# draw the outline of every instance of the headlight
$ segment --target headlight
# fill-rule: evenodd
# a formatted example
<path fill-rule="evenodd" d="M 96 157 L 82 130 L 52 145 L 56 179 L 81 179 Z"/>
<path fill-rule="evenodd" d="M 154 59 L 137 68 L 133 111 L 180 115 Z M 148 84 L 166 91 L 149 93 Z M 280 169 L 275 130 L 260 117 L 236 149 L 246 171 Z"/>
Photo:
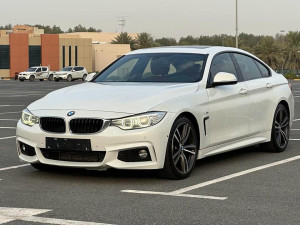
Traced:
<path fill-rule="evenodd" d="M 111 126 L 116 126 L 124 130 L 138 129 L 141 128 L 149 127 L 157 124 L 163 119 L 166 114 L 166 112 L 148 112 L 150 113 L 141 114 L 134 116 L 119 119 L 115 119 L 111 121 Z"/>
<path fill-rule="evenodd" d="M 39 123 L 39 119 L 38 117 L 33 115 L 29 110 L 26 109 L 22 111 L 22 115 L 21 119 L 22 123 L 29 126 L 34 126 L 32 125 L 37 124 Z"/>

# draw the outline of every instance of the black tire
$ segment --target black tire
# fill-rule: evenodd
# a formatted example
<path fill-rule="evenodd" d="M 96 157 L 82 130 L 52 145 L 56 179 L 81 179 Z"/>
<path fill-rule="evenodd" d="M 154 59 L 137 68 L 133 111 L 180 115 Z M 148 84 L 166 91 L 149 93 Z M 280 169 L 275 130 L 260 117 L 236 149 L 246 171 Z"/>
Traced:
<path fill-rule="evenodd" d="M 35 80 L 35 76 L 33 75 L 32 75 L 29 77 L 29 81 L 32 82 Z"/>
<path fill-rule="evenodd" d="M 84 74 L 82 78 L 82 81 L 85 81 L 87 77 L 87 74 Z"/>
<path fill-rule="evenodd" d="M 271 141 L 266 143 L 261 144 L 260 147 L 264 150 L 277 153 L 282 152 L 286 149 L 287 146 L 289 141 L 290 127 L 290 117 L 288 109 L 284 105 L 280 104 L 276 108 L 274 116 L 271 134 Z"/>
<path fill-rule="evenodd" d="M 44 81 L 44 79 L 40 79 L 40 81 Z"/>
<path fill-rule="evenodd" d="M 59 82 L 59 79 L 54 79 L 55 82 Z"/>
<path fill-rule="evenodd" d="M 174 123 L 171 129 L 167 146 L 165 160 L 164 168 L 160 171 L 159 170 L 159 175 L 164 178 L 173 179 L 182 179 L 186 178 L 191 174 L 196 162 L 198 153 L 199 143 L 199 139 L 196 131 L 194 126 L 190 120 L 186 117 L 179 117 Z"/>
<path fill-rule="evenodd" d="M 44 171 L 49 171 L 55 169 L 55 167 L 53 166 L 48 165 L 40 163 L 33 163 L 30 165 L 36 169 Z"/>
<path fill-rule="evenodd" d="M 25 80 L 23 79 L 19 79 L 19 81 L 23 82 Z"/>
<path fill-rule="evenodd" d="M 48 78 L 49 81 L 53 81 L 53 74 L 50 74 Z"/>
<path fill-rule="evenodd" d="M 68 82 L 72 81 L 72 76 L 70 75 L 67 76 L 67 80 Z"/>

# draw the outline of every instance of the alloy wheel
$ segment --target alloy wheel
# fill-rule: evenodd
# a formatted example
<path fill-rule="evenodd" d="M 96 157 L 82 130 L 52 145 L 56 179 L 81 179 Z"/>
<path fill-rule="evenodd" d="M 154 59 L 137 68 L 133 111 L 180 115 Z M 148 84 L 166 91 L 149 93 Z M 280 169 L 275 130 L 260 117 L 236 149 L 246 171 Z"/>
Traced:
<path fill-rule="evenodd" d="M 197 147 L 197 140 L 196 135 L 194 130 L 189 123 L 185 122 L 179 124 L 175 130 L 175 131 L 172 138 L 172 157 L 174 165 L 177 171 L 182 174 L 186 174 L 187 173 L 192 169 L 197 156 L 196 157 Z"/>
<path fill-rule="evenodd" d="M 280 148 L 284 148 L 287 145 L 289 137 L 289 116 L 287 110 L 284 108 L 279 108 L 279 109 L 276 114 L 274 124 L 275 122 L 275 134 L 276 142 Z"/>

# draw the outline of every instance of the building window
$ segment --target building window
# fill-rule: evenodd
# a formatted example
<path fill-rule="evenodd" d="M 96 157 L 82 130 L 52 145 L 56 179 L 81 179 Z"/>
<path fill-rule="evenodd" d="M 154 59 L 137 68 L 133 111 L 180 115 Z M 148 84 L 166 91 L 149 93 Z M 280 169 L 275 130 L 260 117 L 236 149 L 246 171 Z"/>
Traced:
<path fill-rule="evenodd" d="M 37 66 L 41 65 L 41 46 L 29 46 L 29 67 Z"/>
<path fill-rule="evenodd" d="M 77 52 L 78 46 L 75 46 L 75 66 L 78 66 L 78 53 Z"/>
<path fill-rule="evenodd" d="M 8 45 L 0 45 L 0 69 L 10 69 L 10 46 Z"/>
<path fill-rule="evenodd" d="M 63 65 L 63 69 L 65 66 L 65 46 L 62 46 L 62 55 Z"/>
<path fill-rule="evenodd" d="M 71 46 L 69 46 L 69 66 L 71 66 L 71 56 L 72 52 L 71 51 Z"/>

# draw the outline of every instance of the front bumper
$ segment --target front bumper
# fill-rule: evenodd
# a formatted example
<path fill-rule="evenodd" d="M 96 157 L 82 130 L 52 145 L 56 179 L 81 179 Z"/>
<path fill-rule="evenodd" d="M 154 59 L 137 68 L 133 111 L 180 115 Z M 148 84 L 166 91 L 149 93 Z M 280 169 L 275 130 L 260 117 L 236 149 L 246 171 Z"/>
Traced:
<path fill-rule="evenodd" d="M 18 79 L 27 80 L 29 79 L 30 75 L 18 75 Z"/>
<path fill-rule="evenodd" d="M 40 163 L 58 166 L 84 168 L 97 170 L 98 169 L 114 168 L 121 169 L 158 169 L 163 168 L 168 138 L 173 121 L 173 113 L 167 113 L 164 119 L 154 126 L 142 129 L 130 130 L 126 131 L 119 128 L 110 126 L 99 133 L 86 135 L 82 134 L 79 135 L 70 133 L 67 128 L 66 133 L 61 134 L 42 131 L 39 125 L 37 124 L 32 127 L 25 125 L 20 121 L 18 122 L 17 129 L 17 136 L 16 141 L 19 158 L 23 161 L 30 163 Z M 40 150 L 46 148 L 46 137 L 76 139 L 89 139 L 91 142 L 92 151 L 105 151 L 105 156 L 102 162 L 80 162 L 46 159 Z M 148 148 L 151 157 L 151 161 L 129 162 L 125 162 L 118 159 L 119 151 L 130 150 L 135 150 L 138 148 L 144 148 L 144 147 Z M 21 153 L 20 142 L 24 143 L 34 148 L 36 155 L 30 156 Z M 65 118 L 67 123 L 68 124 L 67 118 Z"/>
<path fill-rule="evenodd" d="M 67 75 L 54 75 L 53 79 L 54 78 L 56 80 L 66 80 L 67 79 Z"/>

